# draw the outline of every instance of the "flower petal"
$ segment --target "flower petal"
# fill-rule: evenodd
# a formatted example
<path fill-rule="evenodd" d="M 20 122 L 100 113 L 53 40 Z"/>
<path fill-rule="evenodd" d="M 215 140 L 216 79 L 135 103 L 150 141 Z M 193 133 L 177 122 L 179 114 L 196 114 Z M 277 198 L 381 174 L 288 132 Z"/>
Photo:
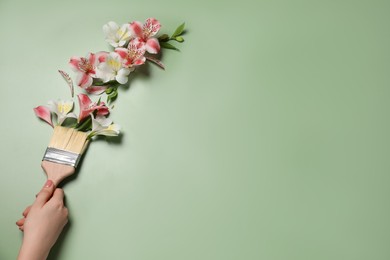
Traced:
<path fill-rule="evenodd" d="M 89 75 L 85 73 L 79 73 L 76 75 L 76 79 L 77 85 L 83 88 L 86 88 L 92 85 L 93 81 L 93 78 Z"/>
<path fill-rule="evenodd" d="M 107 23 L 108 24 L 103 25 L 103 30 L 104 34 L 108 35 L 112 36 L 110 35 L 115 35 L 115 33 L 119 28 L 119 27 L 115 22 L 111 21 Z"/>
<path fill-rule="evenodd" d="M 103 82 L 107 82 L 113 79 L 114 75 L 113 75 L 114 73 L 112 69 L 110 68 L 106 62 L 103 62 L 99 64 L 98 67 L 97 73 L 96 73 L 98 78 L 102 80 Z"/>
<path fill-rule="evenodd" d="M 101 126 L 106 127 L 107 127 L 113 123 L 111 119 L 103 116 L 96 116 L 96 120 L 98 121 Z"/>
<path fill-rule="evenodd" d="M 103 116 L 101 116 L 97 115 L 95 119 L 91 113 L 92 123 L 92 129 L 90 133 L 89 131 L 89 136 L 92 137 L 97 135 L 112 136 L 116 136 L 120 134 L 120 125 L 111 123 L 113 121 Z"/>
<path fill-rule="evenodd" d="M 148 18 L 143 26 L 144 33 L 144 37 L 149 38 L 157 34 L 161 27 L 161 25 L 159 21 L 157 19 L 153 18 Z"/>
<path fill-rule="evenodd" d="M 97 59 L 96 59 L 98 63 L 104 62 L 105 61 L 107 56 L 110 53 L 103 51 L 99 52 L 97 52 L 96 55 Z M 95 66 L 97 65 L 96 63 Z"/>
<path fill-rule="evenodd" d="M 71 92 L 71 96 L 74 97 L 74 89 L 73 82 L 70 76 L 65 72 L 61 70 L 58 70 L 59 74 L 60 73 L 67 83 L 69 87 Z"/>
<path fill-rule="evenodd" d="M 155 38 L 151 38 L 147 40 L 146 44 L 146 48 L 147 52 L 148 52 L 152 54 L 157 54 L 160 50 L 160 45 L 157 39 Z"/>
<path fill-rule="evenodd" d="M 79 57 L 74 56 L 70 58 L 69 64 L 72 70 L 76 72 L 79 72 L 80 71 L 79 64 L 81 60 L 81 58 Z"/>
<path fill-rule="evenodd" d="M 146 59 L 154 63 L 160 67 L 161 68 L 165 70 L 165 67 L 163 63 L 159 60 L 153 57 L 149 56 L 147 57 L 146 58 Z"/>
<path fill-rule="evenodd" d="M 117 33 L 118 34 L 119 27 L 115 22 L 111 21 L 109 22 L 103 26 L 103 31 L 105 35 L 105 39 L 110 45 L 114 47 L 118 47 L 118 41 L 119 41 L 118 37 Z"/>
<path fill-rule="evenodd" d="M 35 108 L 34 107 L 34 111 L 37 117 L 38 117 L 44 121 L 46 122 L 53 127 L 53 123 L 52 122 L 50 110 L 47 107 L 43 106 L 39 106 Z"/>
<path fill-rule="evenodd" d="M 120 84 L 126 84 L 128 80 L 128 75 L 130 74 L 130 70 L 126 68 L 123 68 L 119 70 L 115 78 Z"/>
<path fill-rule="evenodd" d="M 142 57 L 134 61 L 133 65 L 137 65 L 137 66 L 141 65 L 145 63 L 146 59 L 145 57 Z"/>
<path fill-rule="evenodd" d="M 128 24 L 123 24 L 119 30 L 117 32 L 117 37 L 119 38 L 120 42 L 119 41 L 119 46 L 123 46 L 129 39 L 130 41 L 130 39 L 132 35 L 129 27 Z"/>
<path fill-rule="evenodd" d="M 92 53 L 89 53 L 87 56 L 87 58 L 90 64 L 95 64 L 96 60 L 96 54 Z"/>
<path fill-rule="evenodd" d="M 123 60 L 118 53 L 114 52 L 111 52 L 107 57 L 105 62 L 99 64 L 98 67 L 97 74 L 98 78 L 102 79 L 104 83 L 115 79 L 121 69 L 123 69 Z M 121 78 L 121 76 L 118 77 Z M 127 83 L 127 78 L 126 81 Z"/>
<path fill-rule="evenodd" d="M 102 106 L 98 109 L 98 110 L 96 115 L 99 116 L 104 116 L 109 114 L 109 108 L 104 105 Z"/>
<path fill-rule="evenodd" d="M 137 37 L 143 38 L 143 27 L 142 23 L 138 21 L 133 21 L 135 22 L 130 23 L 129 28 L 133 35 L 135 35 Z"/>
<path fill-rule="evenodd" d="M 120 133 L 120 125 L 116 124 L 112 124 L 106 128 L 99 131 L 96 131 L 94 135 L 114 136 L 118 136 Z"/>
<path fill-rule="evenodd" d="M 128 49 L 124 48 L 116 48 L 115 51 L 122 59 L 125 59 L 127 57 L 128 53 Z"/>
<path fill-rule="evenodd" d="M 85 88 L 86 91 L 91 94 L 98 95 L 102 94 L 107 88 L 107 86 L 92 86 Z"/>
<path fill-rule="evenodd" d="M 92 102 L 89 97 L 85 94 L 79 94 L 78 97 L 80 109 L 79 117 L 78 120 L 79 122 L 88 116 L 93 110 L 90 109 Z"/>

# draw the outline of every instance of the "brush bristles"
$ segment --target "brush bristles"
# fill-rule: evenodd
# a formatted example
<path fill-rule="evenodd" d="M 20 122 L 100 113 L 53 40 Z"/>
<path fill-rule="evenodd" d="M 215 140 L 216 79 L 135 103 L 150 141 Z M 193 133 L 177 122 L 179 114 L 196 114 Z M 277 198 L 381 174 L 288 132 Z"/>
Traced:
<path fill-rule="evenodd" d="M 72 128 L 63 127 L 59 126 L 56 126 L 52 137 L 48 146 L 49 147 L 55 148 L 79 154 L 83 153 L 88 143 L 87 139 L 88 133 L 78 131 Z"/>

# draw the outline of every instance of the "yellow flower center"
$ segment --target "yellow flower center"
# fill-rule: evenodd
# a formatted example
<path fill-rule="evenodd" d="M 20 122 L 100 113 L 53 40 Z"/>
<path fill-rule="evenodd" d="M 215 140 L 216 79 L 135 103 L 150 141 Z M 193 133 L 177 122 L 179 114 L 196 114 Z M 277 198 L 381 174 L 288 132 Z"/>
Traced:
<path fill-rule="evenodd" d="M 72 105 L 70 104 L 63 103 L 59 103 L 57 107 L 59 113 L 63 114 L 67 114 L 71 111 L 72 107 Z"/>
<path fill-rule="evenodd" d="M 114 59 L 109 59 L 107 62 L 109 66 L 115 70 L 116 71 L 118 71 L 121 67 L 121 63 L 118 61 Z"/>

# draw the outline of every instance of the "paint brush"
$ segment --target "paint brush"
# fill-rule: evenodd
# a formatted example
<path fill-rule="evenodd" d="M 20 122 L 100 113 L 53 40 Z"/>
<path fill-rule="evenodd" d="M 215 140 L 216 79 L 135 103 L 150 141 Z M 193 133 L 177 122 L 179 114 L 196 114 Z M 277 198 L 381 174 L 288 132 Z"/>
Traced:
<path fill-rule="evenodd" d="M 55 126 L 53 134 L 45 153 L 41 165 L 46 174 L 48 179 L 52 180 L 55 186 L 57 186 L 64 179 L 74 173 L 82 155 L 88 145 L 89 141 L 87 140 L 88 134 L 84 132 L 78 131 L 76 129 L 59 126 Z"/>

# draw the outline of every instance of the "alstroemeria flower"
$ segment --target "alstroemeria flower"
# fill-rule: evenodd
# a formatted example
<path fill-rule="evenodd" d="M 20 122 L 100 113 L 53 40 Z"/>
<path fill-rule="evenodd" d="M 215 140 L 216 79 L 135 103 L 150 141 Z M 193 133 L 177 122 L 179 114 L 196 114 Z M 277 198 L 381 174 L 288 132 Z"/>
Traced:
<path fill-rule="evenodd" d="M 134 66 L 138 66 L 144 64 L 146 59 L 144 56 L 146 50 L 145 43 L 139 40 L 139 38 L 135 38 L 130 41 L 128 45 L 128 48 L 116 48 L 115 51 L 123 60 L 123 65 L 128 68 L 132 71 L 135 69 Z"/>
<path fill-rule="evenodd" d="M 34 111 L 37 117 L 38 117 L 44 121 L 46 122 L 53 127 L 54 127 L 52 121 L 51 113 L 49 109 L 50 108 L 48 108 L 44 106 L 39 106 L 34 108 Z"/>
<path fill-rule="evenodd" d="M 66 118 L 77 118 L 77 117 L 74 113 L 70 113 L 73 108 L 74 103 L 72 100 L 68 101 L 64 101 L 62 100 L 54 101 L 52 100 L 48 102 L 48 104 L 49 110 L 57 115 L 57 124 L 60 125 L 63 123 Z"/>
<path fill-rule="evenodd" d="M 116 124 L 113 124 L 111 120 L 103 116 L 101 116 L 97 115 L 95 119 L 91 114 L 92 120 L 92 129 L 89 135 L 91 137 L 98 135 L 111 136 L 118 136 L 120 132 L 120 125 Z"/>
<path fill-rule="evenodd" d="M 152 54 L 157 54 L 160 50 L 160 46 L 159 42 L 157 38 L 153 38 L 153 36 L 157 34 L 161 27 L 159 21 L 153 18 L 148 18 L 144 24 L 140 23 L 142 22 L 137 21 L 130 23 L 130 29 L 134 35 L 140 39 L 140 41 L 144 42 L 146 45 L 146 51 Z"/>
<path fill-rule="evenodd" d="M 78 97 L 80 108 L 80 112 L 78 120 L 78 122 L 82 121 L 83 119 L 87 117 L 96 110 L 97 111 L 97 115 L 101 116 L 109 114 L 109 110 L 107 106 L 106 106 L 104 102 L 100 102 L 99 105 L 96 103 L 92 102 L 90 98 L 85 94 L 79 94 Z"/>
<path fill-rule="evenodd" d="M 86 57 L 78 57 L 74 56 L 70 58 L 69 64 L 72 69 L 76 74 L 76 84 L 81 87 L 86 89 L 91 86 L 93 82 L 93 78 L 96 78 L 96 67 L 100 62 L 104 62 L 106 57 L 109 54 L 106 52 L 100 52 L 95 54 L 90 52 Z"/>
<path fill-rule="evenodd" d="M 130 40 L 131 36 L 131 32 L 129 31 L 128 24 L 124 24 L 120 28 L 115 22 L 111 21 L 109 22 L 103 26 L 103 31 L 105 35 L 105 40 L 112 46 L 116 48 L 116 47 L 120 47 L 125 45 L 128 40 Z"/>
<path fill-rule="evenodd" d="M 128 79 L 128 75 L 130 74 L 130 70 L 127 68 L 123 67 L 123 61 L 119 54 L 115 53 L 116 52 L 111 52 L 106 58 L 105 62 L 100 63 L 98 66 L 97 76 L 105 82 L 112 81 L 110 80 L 114 80 L 118 81 L 121 85 L 127 83 Z"/>

